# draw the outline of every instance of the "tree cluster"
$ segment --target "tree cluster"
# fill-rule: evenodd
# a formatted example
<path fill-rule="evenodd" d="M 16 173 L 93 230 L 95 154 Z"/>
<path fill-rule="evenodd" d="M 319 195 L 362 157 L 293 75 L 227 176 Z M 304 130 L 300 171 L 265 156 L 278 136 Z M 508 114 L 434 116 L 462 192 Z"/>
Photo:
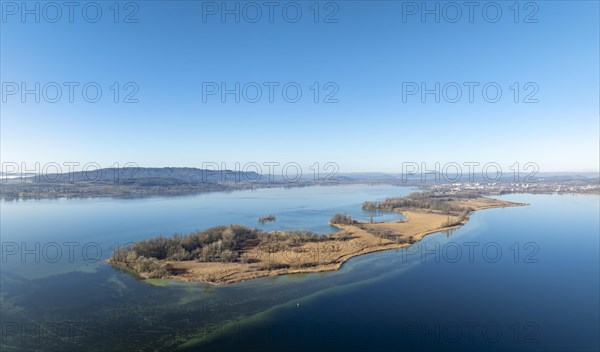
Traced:
<path fill-rule="evenodd" d="M 239 250 L 254 243 L 258 242 L 258 236 L 261 232 L 260 230 L 248 228 L 241 225 L 228 225 L 215 227 L 202 231 L 195 232 L 184 236 L 175 234 L 170 237 L 162 236 L 136 242 L 131 245 L 127 248 L 119 248 L 117 256 L 113 256 L 113 260 L 118 261 L 125 259 L 129 253 L 134 253 L 137 257 L 150 258 L 158 260 L 198 260 L 208 262 L 233 262 L 237 260 Z"/>
<path fill-rule="evenodd" d="M 333 224 L 339 224 L 350 225 L 354 223 L 354 222 L 350 215 L 337 213 L 330 219 L 330 223 Z"/>
<path fill-rule="evenodd" d="M 456 200 L 452 197 L 434 194 L 433 192 L 414 192 L 405 197 L 388 198 L 381 202 L 371 201 L 364 202 L 362 207 L 364 210 L 375 211 L 393 211 L 397 209 L 424 209 L 440 211 L 449 214 L 459 214 L 466 210 L 466 211 L 470 211 L 464 207 L 453 205 L 451 201 Z"/>
<path fill-rule="evenodd" d="M 154 238 L 138 241 L 125 248 L 119 248 L 114 251 L 112 260 L 117 263 L 122 263 L 138 272 L 143 273 L 150 277 L 164 277 L 170 274 L 169 265 L 160 261 L 165 260 L 174 261 L 195 260 L 203 262 L 248 262 L 249 259 L 246 252 L 256 248 L 265 253 L 274 253 L 280 251 L 285 251 L 309 242 L 320 242 L 334 239 L 334 235 L 318 235 L 310 231 L 297 230 L 291 231 L 264 232 L 258 229 L 246 227 L 242 225 L 229 225 L 227 226 L 220 226 L 182 236 L 176 233 L 170 237 L 161 236 Z"/>

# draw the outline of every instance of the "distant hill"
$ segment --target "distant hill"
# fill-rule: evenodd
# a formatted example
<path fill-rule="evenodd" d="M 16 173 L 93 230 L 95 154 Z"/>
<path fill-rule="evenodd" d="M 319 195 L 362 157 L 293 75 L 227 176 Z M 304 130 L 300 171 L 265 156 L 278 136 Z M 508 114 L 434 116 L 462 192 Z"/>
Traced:
<path fill-rule="evenodd" d="M 227 170 L 222 171 L 191 168 L 186 168 L 164 167 L 166 168 L 108 168 L 95 170 L 56 174 L 38 175 L 26 177 L 3 177 L 0 183 L 0 198 L 7 199 L 34 199 L 66 197 L 71 198 L 100 197 L 135 197 L 157 195 L 180 195 L 204 192 L 239 190 L 260 187 L 283 186 L 273 182 L 269 183 L 269 178 L 254 172 L 246 172 Z"/>
<path fill-rule="evenodd" d="M 29 176 L 35 177 L 37 182 L 62 183 L 94 182 L 99 183 L 134 183 L 150 185 L 183 184 L 206 183 L 246 182 L 262 179 L 262 176 L 254 172 L 246 172 L 227 170 L 212 170 L 182 167 L 167 167 L 163 168 L 107 168 L 95 170 L 91 170 L 87 172 L 80 171 L 71 173 L 53 174 L 49 174 L 42 176 Z"/>

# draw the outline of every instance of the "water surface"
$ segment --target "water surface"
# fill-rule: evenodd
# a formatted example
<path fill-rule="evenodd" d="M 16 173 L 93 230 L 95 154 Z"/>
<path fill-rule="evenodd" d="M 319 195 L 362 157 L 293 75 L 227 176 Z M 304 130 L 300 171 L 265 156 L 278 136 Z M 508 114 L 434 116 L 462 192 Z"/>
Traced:
<path fill-rule="evenodd" d="M 501 198 L 532 204 L 524 207 L 485 210 L 474 214 L 467 225 L 450 233 L 433 234 L 411 248 L 374 253 L 349 260 L 339 271 L 258 279 L 220 287 L 197 283 L 143 282 L 100 261 L 92 264 L 77 252 L 72 262 L 63 258 L 52 264 L 42 255 L 38 264 L 34 255 L 8 255 L 3 244 L 25 242 L 30 246 L 37 241 L 49 251 L 48 243 L 96 241 L 103 250 L 113 242 L 123 242 L 176 232 L 185 232 L 225 223 L 256 225 L 257 216 L 273 212 L 278 219 L 264 228 L 306 228 L 322 233 L 330 231 L 325 222 L 337 211 L 366 219 L 359 206 L 363 201 L 407 194 L 410 189 L 388 186 L 340 186 L 219 193 L 185 197 L 124 200 L 100 199 L 36 201 L 1 203 L 3 258 L 1 274 L 2 350 L 171 350 L 182 345 L 188 350 L 326 350 L 330 351 L 399 350 L 457 351 L 461 350 L 534 351 L 598 350 L 599 308 L 599 196 L 513 195 Z"/>

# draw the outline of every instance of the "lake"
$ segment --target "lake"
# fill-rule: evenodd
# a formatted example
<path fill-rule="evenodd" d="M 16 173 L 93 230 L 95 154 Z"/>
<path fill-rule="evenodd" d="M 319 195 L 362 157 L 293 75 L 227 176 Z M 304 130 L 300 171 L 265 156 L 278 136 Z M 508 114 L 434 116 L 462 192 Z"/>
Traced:
<path fill-rule="evenodd" d="M 344 211 L 357 219 L 367 220 L 371 214 L 361 211 L 361 202 L 409 194 L 412 189 L 390 186 L 348 185 L 266 189 L 175 197 L 159 197 L 136 199 L 86 199 L 1 202 L 2 257 L 0 275 L 2 350 L 94 351 L 127 350 L 256 351 L 359 350 L 461 351 L 465 350 L 528 351 L 599 350 L 599 196 L 511 195 L 500 198 L 530 204 L 526 207 L 483 210 L 474 214 L 466 225 L 449 233 L 434 233 L 410 248 L 380 252 L 353 258 L 338 271 L 264 278 L 218 287 L 205 284 L 140 279 L 104 263 L 114 246 L 162 234 L 183 233 L 234 222 L 266 229 L 307 229 L 323 234 L 334 230 L 326 223 L 333 214 Z M 276 222 L 259 225 L 258 216 L 276 214 Z M 379 221 L 402 218 L 392 213 L 377 215 Z"/>

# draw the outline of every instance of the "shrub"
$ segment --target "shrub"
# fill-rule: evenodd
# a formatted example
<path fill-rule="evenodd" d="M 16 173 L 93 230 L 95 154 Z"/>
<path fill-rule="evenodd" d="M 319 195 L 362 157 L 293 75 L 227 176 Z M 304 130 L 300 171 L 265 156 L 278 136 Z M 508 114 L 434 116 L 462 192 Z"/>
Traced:
<path fill-rule="evenodd" d="M 221 261 L 226 262 L 235 262 L 238 258 L 238 253 L 230 250 L 224 250 L 221 254 Z"/>
<path fill-rule="evenodd" d="M 265 262 L 261 263 L 260 268 L 264 270 L 268 270 L 285 269 L 289 268 L 290 266 L 287 264 L 275 262 L 272 262 L 268 261 L 270 262 Z"/>
<path fill-rule="evenodd" d="M 354 223 L 350 215 L 337 213 L 330 219 L 330 223 L 333 224 L 344 224 L 348 225 Z"/>
<path fill-rule="evenodd" d="M 220 252 L 221 252 L 221 247 L 222 243 L 219 239 L 219 241 L 209 244 L 202 248 L 202 252 L 200 258 L 201 261 L 210 262 L 218 261 Z"/>
<path fill-rule="evenodd" d="M 151 278 L 162 278 L 167 276 L 171 274 L 170 268 L 165 264 L 161 263 L 155 258 L 147 258 L 139 255 L 132 251 L 124 249 L 120 252 L 124 255 L 120 255 L 117 257 L 113 256 L 113 259 L 130 267 L 136 271 L 141 274 L 145 274 Z"/>
<path fill-rule="evenodd" d="M 165 259 L 172 253 L 177 251 L 176 247 L 180 246 L 180 240 L 178 237 L 168 238 L 161 236 L 159 237 L 153 238 L 136 242 L 131 246 L 131 250 L 140 256 L 148 258 Z"/>

